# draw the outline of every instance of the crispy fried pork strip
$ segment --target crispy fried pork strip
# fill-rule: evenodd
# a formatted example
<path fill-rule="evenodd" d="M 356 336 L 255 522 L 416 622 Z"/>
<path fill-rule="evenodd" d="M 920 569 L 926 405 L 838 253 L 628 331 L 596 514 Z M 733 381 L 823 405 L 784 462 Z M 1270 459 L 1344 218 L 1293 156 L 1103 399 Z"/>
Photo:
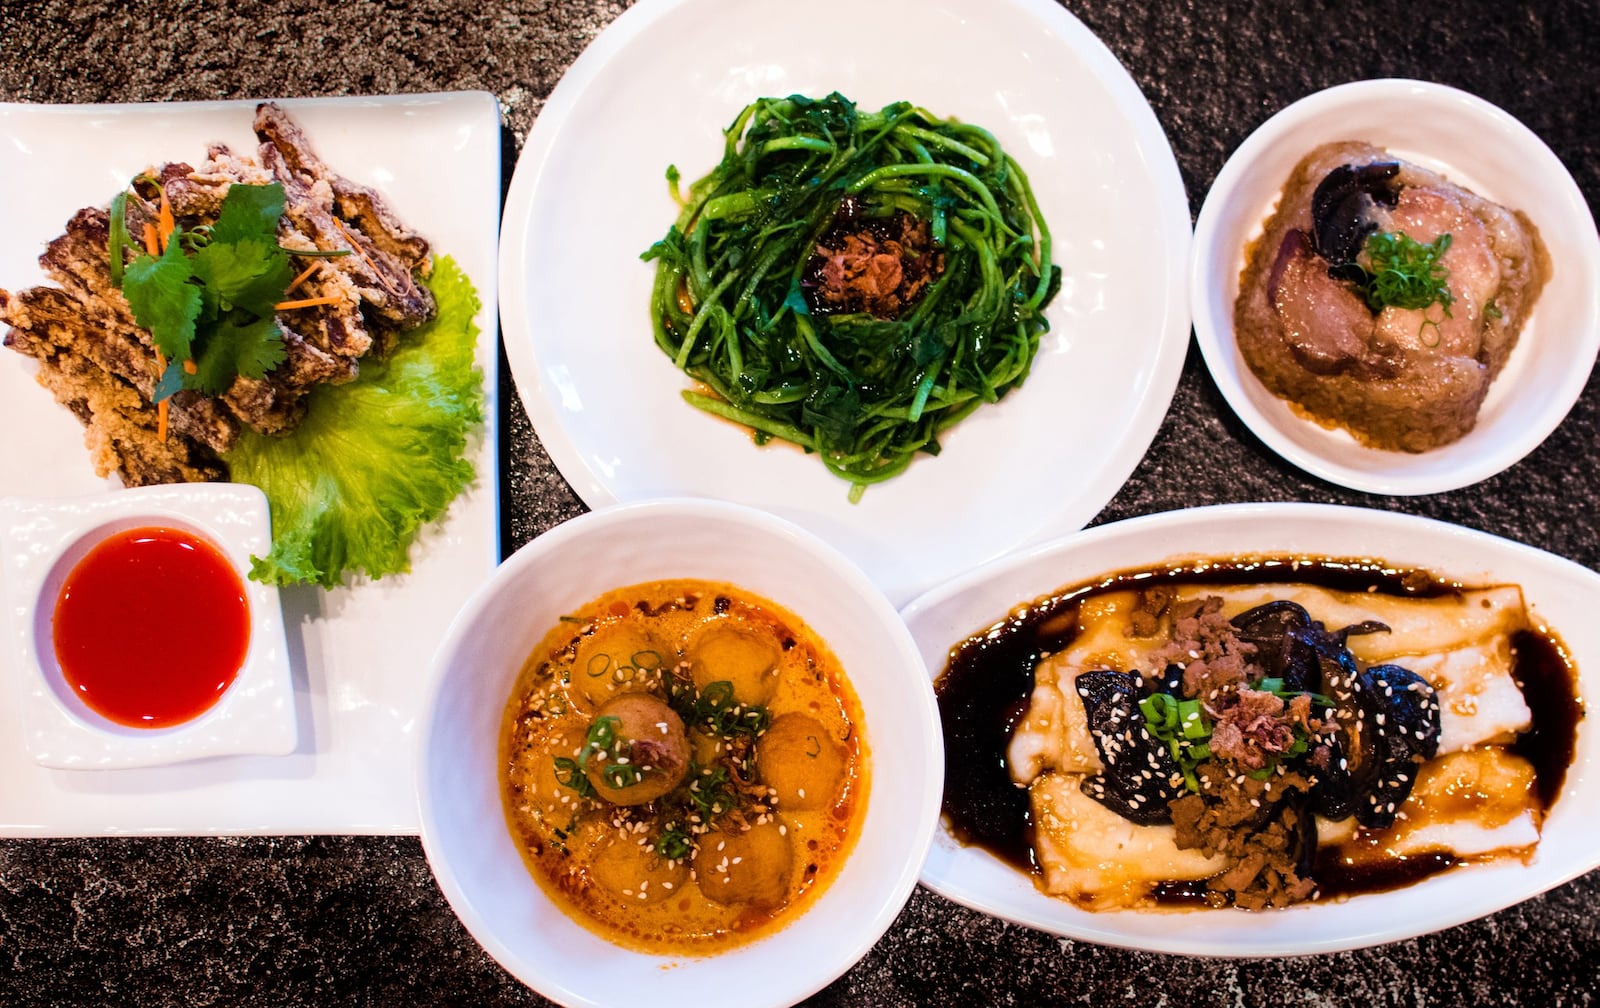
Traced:
<path fill-rule="evenodd" d="M 353 248 L 358 253 L 328 262 L 355 281 L 364 301 L 372 307 L 376 317 L 397 330 L 412 328 L 431 317 L 435 309 L 431 294 L 415 280 L 415 271 L 427 269 L 428 243 L 401 225 L 374 191 L 345 179 L 330 170 L 315 154 L 301 129 L 274 103 L 258 105 L 254 130 L 261 141 L 260 160 L 285 187 L 289 199 L 285 215 L 323 250 Z"/>
<path fill-rule="evenodd" d="M 155 168 L 179 226 L 188 231 L 215 221 L 232 184 L 284 183 L 287 213 L 278 237 L 284 248 L 311 251 L 355 250 L 339 258 L 316 259 L 314 272 L 295 292 L 293 299 L 337 296 L 338 303 L 283 311 L 278 318 L 286 351 L 286 360 L 261 380 L 239 376 L 221 397 L 183 391 L 169 399 L 169 439 L 158 438 L 158 410 L 149 400 L 160 375 L 150 334 L 137 325 L 125 298 L 112 284 L 108 264 L 109 213 L 101 207 L 79 211 L 39 260 L 59 288 L 41 287 L 15 294 L 0 290 L 0 321 L 10 326 L 4 345 L 39 361 L 38 381 L 83 422 L 97 474 L 117 473 L 127 485 L 228 478 L 223 456 L 233 447 L 242 424 L 269 435 L 290 433 L 303 417 L 311 388 L 355 379 L 363 355 L 390 352 L 402 333 L 430 319 L 436 309 L 430 292 L 416 281 L 413 271 L 428 272 L 429 244 L 400 224 L 375 192 L 337 176 L 315 156 L 300 129 L 276 105 L 263 105 L 257 116 L 261 163 L 215 142 L 198 168 L 178 161 Z M 143 245 L 145 225 L 157 222 L 159 193 L 153 182 L 136 181 L 125 200 L 131 259 Z"/>
<path fill-rule="evenodd" d="M 229 419 L 218 414 L 212 401 L 189 392 L 174 396 L 169 418 L 175 435 L 163 441 L 157 437 L 157 414 L 143 393 L 132 383 L 109 371 L 76 347 L 95 344 L 92 333 L 79 319 L 75 303 L 59 289 L 35 288 L 16 296 L 0 289 L 0 320 L 12 326 L 5 338 L 5 346 L 39 360 L 38 382 L 81 420 L 95 473 L 103 477 L 116 473 L 127 486 L 225 479 L 227 472 L 215 453 L 196 433 L 215 439 L 216 425 Z"/>
<path fill-rule="evenodd" d="M 258 107 L 254 127 L 259 141 L 273 145 L 295 172 L 313 179 L 326 179 L 331 185 L 341 217 L 356 224 L 375 244 L 401 263 L 408 271 L 425 270 L 430 247 L 426 240 L 402 224 L 375 191 L 338 175 L 326 166 L 314 152 L 300 127 L 275 103 L 264 103 Z"/>

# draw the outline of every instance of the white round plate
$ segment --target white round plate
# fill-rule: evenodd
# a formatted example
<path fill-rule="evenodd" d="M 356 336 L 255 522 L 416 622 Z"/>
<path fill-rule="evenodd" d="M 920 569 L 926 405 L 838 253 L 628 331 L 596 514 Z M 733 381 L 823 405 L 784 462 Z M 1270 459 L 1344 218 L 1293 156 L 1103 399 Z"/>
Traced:
<path fill-rule="evenodd" d="M 1050 0 L 816 0 L 805 5 L 688 0 L 643 0 L 609 26 L 570 69 L 541 111 L 517 164 L 504 217 L 500 267 L 503 338 L 518 391 L 554 464 L 590 507 L 662 496 L 710 496 L 772 511 L 823 537 L 860 564 L 898 605 L 931 584 L 1018 547 L 1080 528 L 1112 497 L 1147 448 L 1172 398 L 1190 328 L 1183 281 L 1191 232 L 1182 179 L 1160 124 L 1127 72 L 1087 28 Z M 871 110 L 901 99 L 990 129 L 1026 171 L 1050 228 L 1065 284 L 1048 311 L 1050 325 L 1026 386 L 972 416 L 941 438 L 943 450 L 850 504 L 847 484 L 790 445 L 755 447 L 745 430 L 696 411 L 679 396 L 691 383 L 654 344 L 648 305 L 654 266 L 638 258 L 677 216 L 664 173 L 676 164 L 686 183 L 713 169 L 724 149 L 723 129 L 756 97 L 837 91 Z"/>
<path fill-rule="evenodd" d="M 1453 88 L 1414 80 L 1369 80 L 1338 86 L 1299 100 L 1263 123 L 1231 156 L 1209 191 L 1196 223 L 1190 293 L 1196 336 L 1211 375 L 1234 411 L 1267 446 L 1298 467 L 1335 484 L 1372 493 L 1406 495 L 1438 493 L 1477 483 L 1511 466 L 1537 447 L 1567 414 L 1584 388 L 1600 347 L 1600 238 L 1584 195 L 1555 154 L 1523 124 L 1489 102 Z M 1246 248 L 1260 233 L 1295 165 L 1318 144 L 1344 140 L 1366 141 L 1443 175 L 1481 196 L 1528 214 L 1547 245 L 1554 269 L 1508 363 L 1490 389 L 1473 431 L 1454 443 L 1420 454 L 1371 449 L 1341 430 L 1330 430 L 1302 417 L 1262 385 L 1243 360 L 1234 341 L 1233 317 Z"/>
<path fill-rule="evenodd" d="M 1562 557 L 1469 529 L 1418 517 L 1350 507 L 1293 503 L 1212 506 L 1147 516 L 1097 527 L 990 565 L 931 591 L 901 610 L 926 663 L 936 677 L 943 672 L 951 647 L 1004 619 L 1018 605 L 1110 573 L 1212 558 L 1262 556 L 1365 558 L 1428 571 L 1467 585 L 1519 584 L 1534 623 L 1554 628 L 1579 672 L 1578 696 L 1600 696 L 1600 626 L 1593 617 L 1593 599 L 1600 595 L 1600 575 Z M 1600 865 L 1600 849 L 1592 840 L 1600 821 L 1600 721 L 1592 717 L 1579 722 L 1573 762 L 1532 857 L 1457 867 L 1401 889 L 1265 912 L 1222 910 L 1091 912 L 1037 890 L 1030 877 L 978 848 L 961 846 L 944 828 L 936 832 L 921 882 L 950 899 L 1008 920 L 1066 937 L 1142 950 L 1202 956 L 1257 957 L 1333 952 L 1408 938 L 1471 920 L 1539 894 Z"/>

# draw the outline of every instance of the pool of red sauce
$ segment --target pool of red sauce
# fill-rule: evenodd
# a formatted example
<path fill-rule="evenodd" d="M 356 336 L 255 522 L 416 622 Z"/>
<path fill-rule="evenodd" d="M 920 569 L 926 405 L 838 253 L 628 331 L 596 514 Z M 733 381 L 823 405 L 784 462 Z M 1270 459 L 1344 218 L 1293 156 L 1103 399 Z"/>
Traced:
<path fill-rule="evenodd" d="M 116 724 L 156 730 L 186 723 L 212 708 L 235 680 L 249 649 L 250 617 L 244 584 L 222 552 L 207 539 L 185 530 L 156 526 L 117 531 L 97 544 L 71 569 L 55 603 L 51 631 L 56 658 L 69 689 L 91 710 Z"/>
<path fill-rule="evenodd" d="M 1012 784 L 1005 754 L 1011 733 L 1026 711 L 1038 659 L 1065 648 L 1077 635 L 1077 609 L 1084 599 L 1107 592 L 1183 584 L 1311 583 L 1330 589 L 1418 597 L 1445 597 L 1464 588 L 1419 571 L 1387 568 L 1369 561 L 1244 559 L 1169 569 L 1123 571 L 1018 607 L 1004 622 L 977 633 L 956 646 L 935 685 L 943 728 L 946 758 L 943 817 L 953 836 L 963 843 L 983 848 L 1023 871 L 1037 871 L 1027 791 Z M 1514 638 L 1514 675 L 1533 714 L 1531 729 L 1520 736 L 1514 750 L 1535 766 L 1535 795 L 1546 810 L 1555 801 L 1575 754 L 1576 728 L 1584 710 L 1575 692 L 1576 671 L 1558 640 L 1525 630 Z M 1334 857 L 1321 857 L 1313 872 L 1323 899 L 1399 888 L 1456 865 L 1456 859 L 1439 854 L 1349 868 Z M 1157 890 L 1158 901 L 1178 905 L 1203 903 L 1203 887 L 1174 882 Z"/>

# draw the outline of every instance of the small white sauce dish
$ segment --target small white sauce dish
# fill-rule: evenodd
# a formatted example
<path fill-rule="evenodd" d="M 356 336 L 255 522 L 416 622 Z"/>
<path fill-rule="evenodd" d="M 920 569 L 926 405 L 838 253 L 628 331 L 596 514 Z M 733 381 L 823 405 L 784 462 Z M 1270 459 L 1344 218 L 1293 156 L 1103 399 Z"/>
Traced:
<path fill-rule="evenodd" d="M 1587 201 L 1559 159 L 1536 135 L 1509 114 L 1472 94 L 1428 82 L 1395 79 L 1354 82 L 1309 95 L 1268 119 L 1233 153 L 1213 184 L 1198 217 L 1190 277 L 1195 333 L 1211 375 L 1234 411 L 1267 446 L 1298 467 L 1331 483 L 1382 495 L 1416 495 L 1443 492 L 1476 483 L 1510 467 L 1538 446 L 1564 418 L 1583 390 L 1600 348 L 1600 244 Z M 1364 447 L 1344 431 L 1327 429 L 1301 416 L 1263 386 L 1242 359 L 1234 339 L 1234 306 L 1247 247 L 1260 233 L 1296 163 L 1317 145 L 1342 140 L 1366 141 L 1436 172 L 1488 199 L 1525 212 L 1541 232 L 1554 269 L 1504 370 L 1491 386 L 1474 429 L 1458 441 L 1419 455 Z"/>
<path fill-rule="evenodd" d="M 6 677 L 9 694 L 22 713 L 23 743 L 34 762 L 46 767 L 69 770 L 101 770 L 164 765 L 205 758 L 244 754 L 279 755 L 293 751 L 298 740 L 290 662 L 278 589 L 248 580 L 251 554 L 264 554 L 271 544 L 267 499 L 256 486 L 205 483 L 121 489 L 95 495 L 56 499 L 9 497 L 0 500 L 0 586 L 14 667 Z M 100 715 L 76 696 L 63 675 L 54 647 L 52 623 L 64 580 L 92 549 L 117 532 L 146 527 L 168 527 L 208 540 L 224 556 L 243 585 L 249 612 L 249 648 L 233 682 L 211 707 L 187 721 L 164 728 L 127 727 Z M 171 633 L 181 636 L 183 613 L 171 614 Z"/>
<path fill-rule="evenodd" d="M 867 953 L 893 922 L 914 886 L 937 822 L 943 782 L 942 738 L 929 677 L 910 635 L 882 591 L 838 551 L 795 525 L 749 507 L 707 500 L 658 500 L 612 507 L 578 517 L 534 539 L 505 561 L 459 613 L 435 656 L 416 773 L 423 847 L 441 889 L 471 934 L 507 971 L 544 996 L 565 1006 L 611 1006 L 631 1003 L 736 1008 L 794 1004 L 827 985 Z M 611 589 L 673 577 L 727 582 L 771 601 L 807 624 L 834 652 L 860 701 L 869 771 L 865 816 L 854 846 L 833 882 L 796 909 L 786 925 L 763 938 L 700 956 L 647 954 L 613 944 L 573 921 L 532 877 L 505 821 L 499 753 L 502 719 L 518 675 L 531 652 L 560 618 Z"/>

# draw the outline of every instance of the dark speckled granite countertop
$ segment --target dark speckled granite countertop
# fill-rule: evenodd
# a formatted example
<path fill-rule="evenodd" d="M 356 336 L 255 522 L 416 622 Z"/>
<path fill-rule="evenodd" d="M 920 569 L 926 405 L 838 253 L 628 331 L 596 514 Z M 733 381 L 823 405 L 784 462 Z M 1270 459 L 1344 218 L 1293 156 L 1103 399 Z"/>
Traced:
<path fill-rule="evenodd" d="M 414 838 L 323 837 L 0 840 L 0 1005 L 535 1005 L 547 1003 L 511 979 L 476 946 L 443 901 Z M 87 102 L 483 89 L 498 95 L 504 111 L 507 178 L 518 147 L 565 67 L 625 5 L 603 0 L 464 0 L 207 4 L 67 0 L 0 5 L 0 101 Z M 1392 76 L 1428 78 L 1482 95 L 1522 120 L 1557 151 L 1593 206 L 1600 193 L 1599 107 L 1600 5 L 1587 2 L 1524 7 L 1481 0 L 1409 4 L 1074 0 L 1067 4 L 1128 66 L 1170 134 L 1195 209 L 1230 151 L 1273 111 L 1310 92 L 1348 80 Z M 1187 960 L 1095 947 L 992 920 L 919 889 L 889 934 L 855 968 L 808 1003 L 821 1006 L 1000 1005 L 1591 1005 L 1600 946 L 1600 874 L 1592 874 L 1499 914 L 1434 935 L 1354 953 L 1280 961 Z M 1227 409 L 1192 347 L 1170 412 L 1147 455 L 1095 523 L 1203 503 L 1246 500 L 1332 501 L 1424 514 L 1528 542 L 1592 567 L 1600 566 L 1600 378 L 1593 377 L 1568 420 L 1523 463 L 1475 487 L 1431 497 L 1387 499 L 1341 490 L 1301 474 L 1266 451 Z M 503 391 L 503 541 L 508 552 L 583 508 L 551 465 L 508 385 Z"/>

